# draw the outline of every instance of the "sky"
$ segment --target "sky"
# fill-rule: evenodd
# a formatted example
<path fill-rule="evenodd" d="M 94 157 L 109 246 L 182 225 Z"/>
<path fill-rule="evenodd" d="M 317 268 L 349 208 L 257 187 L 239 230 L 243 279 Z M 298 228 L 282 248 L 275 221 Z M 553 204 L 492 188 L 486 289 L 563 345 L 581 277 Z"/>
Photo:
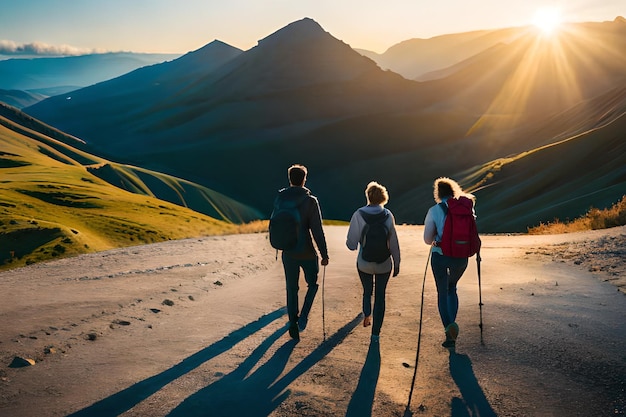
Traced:
<path fill-rule="evenodd" d="M 258 41 L 292 22 L 307 17 L 314 19 L 330 34 L 353 47 L 381 53 L 398 42 L 414 38 L 426 38 L 451 33 L 529 25 L 538 9 L 552 7 L 560 11 L 562 20 L 568 22 L 599 21 L 613 20 L 617 16 L 626 16 L 626 0 L 348 0 L 2 0 L 0 7 L 0 55 L 62 55 L 124 51 L 154 53 L 184 53 L 195 50 L 216 39 L 244 50 L 254 47 Z"/>

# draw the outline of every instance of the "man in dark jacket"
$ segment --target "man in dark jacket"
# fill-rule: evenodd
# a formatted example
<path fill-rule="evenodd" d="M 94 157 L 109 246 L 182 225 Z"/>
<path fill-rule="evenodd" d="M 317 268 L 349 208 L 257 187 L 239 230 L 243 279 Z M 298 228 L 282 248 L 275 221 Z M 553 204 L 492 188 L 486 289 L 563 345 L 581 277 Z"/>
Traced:
<path fill-rule="evenodd" d="M 288 170 L 290 187 L 280 190 L 274 207 L 280 206 L 281 201 L 292 201 L 297 203 L 301 218 L 300 225 L 300 231 L 297 246 L 291 250 L 283 250 L 282 259 L 286 280 L 287 307 L 289 320 L 289 334 L 294 339 L 299 340 L 299 333 L 306 328 L 309 313 L 318 289 L 317 283 L 319 270 L 318 255 L 313 245 L 313 239 L 321 255 L 321 265 L 328 265 L 329 260 L 326 242 L 322 224 L 322 217 L 318 201 L 304 185 L 307 177 L 307 170 L 305 166 L 296 164 L 291 166 Z M 299 303 L 298 298 L 300 267 L 303 271 L 305 280 L 307 284 L 307 290 L 301 312 L 299 310 Z"/>

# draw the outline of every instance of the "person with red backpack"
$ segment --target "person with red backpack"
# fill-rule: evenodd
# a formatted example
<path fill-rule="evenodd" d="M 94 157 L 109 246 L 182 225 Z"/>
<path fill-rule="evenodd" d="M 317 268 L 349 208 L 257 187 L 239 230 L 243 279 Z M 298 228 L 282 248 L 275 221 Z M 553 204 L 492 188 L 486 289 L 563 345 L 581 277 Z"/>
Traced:
<path fill-rule="evenodd" d="M 459 304 L 457 292 L 457 284 L 468 265 L 468 259 L 480 250 L 480 241 L 476 227 L 474 208 L 474 197 L 470 194 L 465 194 L 457 182 L 449 178 L 442 177 L 435 180 L 434 185 L 434 198 L 437 203 L 428 210 L 424 223 L 424 242 L 431 246 L 431 265 L 438 293 L 438 309 L 444 328 L 446 340 L 441 345 L 447 348 L 454 348 L 459 331 L 459 327 L 456 321 Z"/>

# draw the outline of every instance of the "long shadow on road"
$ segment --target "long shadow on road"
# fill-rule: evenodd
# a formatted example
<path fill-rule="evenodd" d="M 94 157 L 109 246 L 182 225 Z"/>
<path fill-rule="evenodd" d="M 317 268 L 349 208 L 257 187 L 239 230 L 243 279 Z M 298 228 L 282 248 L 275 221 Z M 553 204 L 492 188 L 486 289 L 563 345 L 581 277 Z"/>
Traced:
<path fill-rule="evenodd" d="M 110 396 L 70 415 L 67 417 L 109 417 L 119 415 L 129 410 L 168 384 L 213 358 L 229 350 L 235 345 L 279 318 L 285 314 L 285 308 L 281 308 L 261 317 L 257 320 L 246 325 L 234 331 L 222 339 L 190 356 L 171 368 L 159 374 L 139 382 L 124 390 Z"/>
<path fill-rule="evenodd" d="M 369 347 L 365 363 L 362 370 L 357 387 L 351 399 L 346 413 L 346 417 L 371 417 L 375 393 L 376 388 L 380 372 L 381 359 L 380 350 L 380 345 L 378 341 L 372 341 Z"/>
<path fill-rule="evenodd" d="M 361 317 L 357 316 L 320 345 L 283 376 L 279 378 L 286 366 L 296 343 L 291 340 L 280 346 L 270 359 L 253 372 L 248 374 L 286 330 L 286 326 L 281 327 L 263 341 L 234 371 L 189 397 L 170 413 L 170 417 L 181 416 L 189 417 L 208 416 L 214 417 L 239 415 L 252 417 L 257 416 L 267 416 L 289 396 L 288 386 L 338 346 L 360 321 Z M 264 316 L 231 333 L 222 339 L 194 354 L 166 371 L 144 380 L 72 414 L 67 417 L 109 417 L 123 414 L 173 381 L 232 348 L 237 344 L 285 314 L 285 309 L 281 308 Z"/>
<path fill-rule="evenodd" d="M 189 397 L 170 413 L 167 417 L 199 417 L 203 416 L 220 417 L 240 416 L 253 417 L 267 416 L 274 410 L 289 396 L 290 392 L 287 388 L 290 384 L 322 359 L 344 340 L 347 335 L 360 323 L 361 317 L 357 316 L 320 345 L 283 376 L 279 378 L 284 369 L 297 342 L 291 341 L 287 342 L 277 349 L 273 356 L 251 374 L 248 373 L 259 361 L 272 344 L 285 332 L 284 328 L 279 330 L 267 338 L 237 369 Z"/>
<path fill-rule="evenodd" d="M 492 408 L 487 399 L 475 376 L 469 356 L 451 351 L 449 359 L 450 373 L 453 379 L 459 388 L 462 398 L 453 398 L 451 403 L 452 407 L 451 417 L 479 416 L 484 417 L 496 417 L 497 415 Z"/>

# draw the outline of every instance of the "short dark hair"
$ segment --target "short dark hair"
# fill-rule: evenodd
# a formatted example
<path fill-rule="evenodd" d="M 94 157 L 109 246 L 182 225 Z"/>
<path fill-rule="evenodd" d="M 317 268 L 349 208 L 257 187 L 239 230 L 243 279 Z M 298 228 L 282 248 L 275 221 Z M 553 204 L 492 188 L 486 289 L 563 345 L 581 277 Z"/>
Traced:
<path fill-rule="evenodd" d="M 288 175 L 290 184 L 294 186 L 303 186 L 307 176 L 307 169 L 305 166 L 298 164 L 293 164 L 288 170 Z"/>

